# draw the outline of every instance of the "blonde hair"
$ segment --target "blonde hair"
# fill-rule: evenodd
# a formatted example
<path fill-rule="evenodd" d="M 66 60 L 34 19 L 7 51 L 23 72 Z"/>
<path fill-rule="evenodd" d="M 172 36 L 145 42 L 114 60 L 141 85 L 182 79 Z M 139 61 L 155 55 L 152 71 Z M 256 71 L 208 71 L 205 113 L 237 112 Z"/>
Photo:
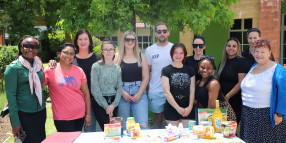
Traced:
<path fill-rule="evenodd" d="M 228 54 L 226 53 L 226 49 L 225 51 L 228 42 L 233 40 L 234 41 L 237 43 L 238 51 L 237 49 L 236 57 L 242 57 L 241 53 L 241 49 L 239 40 L 236 38 L 229 38 L 226 43 L 225 46 L 224 51 L 223 49 L 223 53 L 220 65 L 218 71 L 218 77 L 220 77 L 220 75 L 225 65 L 226 61 L 228 57 Z"/>
<path fill-rule="evenodd" d="M 136 58 L 137 58 L 138 66 L 141 66 L 140 49 L 139 51 L 138 42 L 136 35 L 134 31 L 129 30 L 125 32 L 122 37 L 119 45 L 118 56 L 116 64 L 120 65 L 122 60 L 123 60 L 125 53 L 125 44 L 124 44 L 126 36 L 132 35 L 134 36 L 136 40 L 135 42 L 135 46 L 133 48 L 133 53 Z"/>

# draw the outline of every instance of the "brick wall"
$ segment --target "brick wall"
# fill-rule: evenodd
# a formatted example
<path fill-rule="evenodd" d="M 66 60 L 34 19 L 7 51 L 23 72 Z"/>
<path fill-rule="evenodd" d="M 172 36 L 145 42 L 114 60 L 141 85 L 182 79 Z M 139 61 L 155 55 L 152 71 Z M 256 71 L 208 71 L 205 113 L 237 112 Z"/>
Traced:
<path fill-rule="evenodd" d="M 252 18 L 253 20 L 252 27 L 258 27 L 259 25 L 259 8 L 260 0 L 240 0 L 240 1 L 232 5 L 231 8 L 234 13 L 236 13 L 236 15 L 235 19 L 245 19 Z"/>
<path fill-rule="evenodd" d="M 281 14 L 281 0 L 260 0 L 259 22 L 259 27 L 262 33 L 262 39 L 269 40 L 271 45 L 272 51 L 274 55 L 276 61 L 279 62 L 280 56 L 280 34 Z"/>

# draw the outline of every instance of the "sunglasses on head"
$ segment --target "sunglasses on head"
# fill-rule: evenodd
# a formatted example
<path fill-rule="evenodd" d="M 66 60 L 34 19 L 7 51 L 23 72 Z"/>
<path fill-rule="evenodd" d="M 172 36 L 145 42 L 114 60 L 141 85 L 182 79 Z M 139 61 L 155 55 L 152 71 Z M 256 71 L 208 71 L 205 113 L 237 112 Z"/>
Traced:
<path fill-rule="evenodd" d="M 22 44 L 22 47 L 26 49 L 29 49 L 36 50 L 40 48 L 40 45 L 24 44 Z"/>
<path fill-rule="evenodd" d="M 129 38 L 125 38 L 126 43 L 127 42 L 130 42 L 135 43 L 136 41 L 136 39 Z"/>
<path fill-rule="evenodd" d="M 165 35 L 167 32 L 167 30 L 158 30 L 156 31 L 159 35 L 160 34 L 163 32 Z"/>
<path fill-rule="evenodd" d="M 261 33 L 259 29 L 260 28 L 252 28 L 250 29 L 249 29 L 247 33 L 250 34 L 248 33 L 254 32 L 258 32 L 260 34 Z"/>
<path fill-rule="evenodd" d="M 198 48 L 202 49 L 204 48 L 204 44 L 191 44 L 193 45 L 193 49 L 194 48 L 200 47 Z"/>
<path fill-rule="evenodd" d="M 210 56 L 202 55 L 200 60 L 202 61 L 202 60 L 206 59 L 210 61 L 211 61 L 212 65 L 214 62 L 214 56 Z"/>

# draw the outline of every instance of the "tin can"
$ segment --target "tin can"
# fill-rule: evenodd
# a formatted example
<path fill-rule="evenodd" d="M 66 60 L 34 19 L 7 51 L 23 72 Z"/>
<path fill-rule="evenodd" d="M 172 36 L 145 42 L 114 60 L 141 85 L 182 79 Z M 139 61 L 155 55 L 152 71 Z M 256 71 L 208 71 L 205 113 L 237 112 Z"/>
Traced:
<path fill-rule="evenodd" d="M 210 121 L 201 121 L 200 124 L 202 126 L 212 126 L 212 122 Z"/>
<path fill-rule="evenodd" d="M 223 136 L 228 138 L 235 137 L 236 132 L 237 128 L 237 123 L 234 121 L 226 121 L 222 122 L 222 130 Z"/>
<path fill-rule="evenodd" d="M 188 129 L 191 131 L 193 131 L 193 126 L 197 125 L 196 124 L 196 121 L 194 120 L 189 120 L 188 123 Z"/>

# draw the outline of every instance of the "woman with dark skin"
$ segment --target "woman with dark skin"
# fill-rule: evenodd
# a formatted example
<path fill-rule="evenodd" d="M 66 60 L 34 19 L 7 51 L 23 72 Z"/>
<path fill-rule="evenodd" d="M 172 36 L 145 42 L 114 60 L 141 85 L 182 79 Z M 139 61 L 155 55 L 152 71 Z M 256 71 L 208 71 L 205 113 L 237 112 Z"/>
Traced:
<path fill-rule="evenodd" d="M 42 63 L 37 54 L 40 47 L 40 44 L 38 40 L 32 36 L 26 35 L 19 41 L 18 45 L 19 55 L 17 59 L 8 65 L 4 74 L 5 76 L 5 85 L 8 102 L 10 113 L 10 118 L 12 127 L 12 131 L 15 137 L 20 139 L 20 131 L 23 130 L 26 134 L 26 139 L 22 142 L 33 143 L 38 143 L 42 141 L 46 138 L 45 129 L 46 114 L 45 101 L 42 91 L 41 83 L 43 79 L 43 74 Z"/>

